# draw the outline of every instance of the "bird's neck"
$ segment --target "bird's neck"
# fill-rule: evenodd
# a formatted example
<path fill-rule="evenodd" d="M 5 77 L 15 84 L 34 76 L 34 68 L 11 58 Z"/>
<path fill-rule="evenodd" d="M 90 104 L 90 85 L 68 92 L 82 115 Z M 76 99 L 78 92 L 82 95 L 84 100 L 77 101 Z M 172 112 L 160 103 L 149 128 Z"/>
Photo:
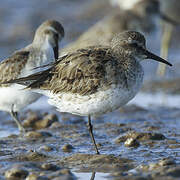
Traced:
<path fill-rule="evenodd" d="M 52 45 L 49 43 L 48 39 L 44 39 L 46 40 L 41 40 L 33 42 L 33 47 L 37 49 L 38 50 L 40 54 L 45 54 L 43 55 L 48 57 L 47 58 L 55 59 L 54 58 L 54 54 Z"/>
<path fill-rule="evenodd" d="M 31 65 L 34 66 L 40 66 L 45 65 L 49 63 L 54 62 L 54 52 L 52 47 L 48 40 L 43 41 L 41 40 L 37 41 L 34 41 L 32 44 L 33 52 L 34 52 L 33 54 L 34 58 L 32 58 L 32 60 Z"/>
<path fill-rule="evenodd" d="M 125 48 L 117 43 L 117 44 L 113 46 L 112 50 L 113 54 L 117 57 L 125 57 L 130 58 L 131 56 L 131 55 L 130 51 L 127 51 L 126 48 Z M 123 59 L 125 58 L 121 58 L 119 59 Z"/>
<path fill-rule="evenodd" d="M 121 64 L 127 67 L 127 69 L 133 67 L 133 66 L 136 67 L 138 63 L 138 67 L 140 64 L 141 59 L 137 57 L 134 56 L 131 51 L 127 50 L 127 49 L 117 45 L 119 47 L 114 48 L 113 51 L 114 56 L 117 58 L 119 64 Z"/>

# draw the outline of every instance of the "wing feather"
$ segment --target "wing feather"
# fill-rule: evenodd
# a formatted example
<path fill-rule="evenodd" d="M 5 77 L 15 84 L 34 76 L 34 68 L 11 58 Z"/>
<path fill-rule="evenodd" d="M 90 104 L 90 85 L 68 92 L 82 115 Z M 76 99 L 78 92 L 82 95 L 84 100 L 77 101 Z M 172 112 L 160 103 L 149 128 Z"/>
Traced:
<path fill-rule="evenodd" d="M 27 85 L 27 88 L 34 89 L 38 88 L 44 90 L 48 90 L 54 93 L 76 93 L 82 95 L 88 95 L 97 92 L 98 88 L 103 88 L 103 85 L 106 89 L 114 82 L 115 76 L 117 70 L 116 65 L 117 61 L 115 57 L 113 57 L 112 53 L 110 48 L 106 47 L 89 47 L 85 49 L 81 49 L 62 57 L 54 64 L 48 69 L 31 75 L 23 78 L 21 78 L 7 82 L 5 83 L 17 83 Z M 111 71 L 109 69 L 110 67 Z"/>
<path fill-rule="evenodd" d="M 62 92 L 77 93 L 81 95 L 87 95 L 96 92 L 98 88 L 102 86 L 102 82 L 107 80 L 106 79 L 106 65 L 104 65 L 108 62 L 112 62 L 113 57 L 111 55 L 107 48 L 90 47 L 89 48 L 78 50 L 76 53 L 72 53 L 67 56 L 59 63 L 53 68 L 52 73 L 52 75 L 55 71 L 57 73 L 51 77 L 51 83 L 47 82 L 46 82 L 40 87 L 43 89 L 48 89 L 53 92 L 56 93 Z"/>
<path fill-rule="evenodd" d="M 2 82 L 13 80 L 18 78 L 22 70 L 25 66 L 27 62 L 29 55 L 29 51 L 19 51 L 15 53 L 12 56 L 5 60 L 0 63 L 0 83 L 4 83 Z M 0 84 L 0 87 L 5 87 L 10 86 L 7 84 Z"/>

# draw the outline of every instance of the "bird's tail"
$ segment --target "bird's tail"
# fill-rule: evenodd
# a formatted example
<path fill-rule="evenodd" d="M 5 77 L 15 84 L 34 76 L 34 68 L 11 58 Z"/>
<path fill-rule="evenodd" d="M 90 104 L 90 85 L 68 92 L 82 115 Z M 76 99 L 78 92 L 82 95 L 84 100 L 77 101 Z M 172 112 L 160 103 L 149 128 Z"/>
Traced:
<path fill-rule="evenodd" d="M 23 85 L 26 87 L 23 89 L 35 89 L 39 87 L 40 87 L 41 84 L 45 81 L 47 81 L 45 80 L 51 76 L 49 76 L 51 73 L 51 68 L 48 68 L 48 69 L 38 72 L 28 76 L 15 79 L 0 83 L 3 84 L 11 84 L 15 83 L 18 84 Z"/>
<path fill-rule="evenodd" d="M 23 89 L 35 89 L 39 88 L 42 84 L 44 84 L 47 79 L 50 79 L 53 74 L 52 71 L 52 69 L 66 57 L 69 55 L 65 55 L 61 57 L 59 57 L 59 59 L 57 61 L 49 64 L 37 67 L 32 70 L 34 70 L 38 69 L 47 68 L 46 70 L 42 70 L 36 73 L 32 74 L 28 76 L 15 79 L 9 80 L 10 81 L 1 82 L 0 84 L 11 84 L 15 83 L 18 84 L 23 85 L 26 87 Z"/>

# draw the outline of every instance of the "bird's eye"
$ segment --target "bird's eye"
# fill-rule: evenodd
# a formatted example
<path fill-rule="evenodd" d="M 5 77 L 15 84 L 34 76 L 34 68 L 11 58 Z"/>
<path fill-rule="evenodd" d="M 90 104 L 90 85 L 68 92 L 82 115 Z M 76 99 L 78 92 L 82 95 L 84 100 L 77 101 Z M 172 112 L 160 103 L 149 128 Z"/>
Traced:
<path fill-rule="evenodd" d="M 50 34 L 51 33 L 50 30 L 45 30 L 44 33 L 46 34 Z"/>
<path fill-rule="evenodd" d="M 129 44 L 133 47 L 138 47 L 138 45 L 135 41 L 134 43 Z"/>
<path fill-rule="evenodd" d="M 54 36 L 57 40 L 59 37 L 58 33 L 55 33 Z"/>

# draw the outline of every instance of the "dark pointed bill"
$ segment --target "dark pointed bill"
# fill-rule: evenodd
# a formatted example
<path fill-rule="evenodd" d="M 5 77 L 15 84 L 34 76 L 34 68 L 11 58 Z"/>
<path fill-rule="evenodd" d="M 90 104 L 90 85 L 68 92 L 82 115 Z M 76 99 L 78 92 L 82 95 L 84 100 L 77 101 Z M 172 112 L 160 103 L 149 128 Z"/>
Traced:
<path fill-rule="evenodd" d="M 150 59 L 163 63 L 167 65 L 172 66 L 172 64 L 160 57 L 146 50 L 145 50 L 144 54 L 148 57 L 145 58 Z"/>
<path fill-rule="evenodd" d="M 58 48 L 59 50 L 58 44 L 53 48 L 55 60 L 57 60 L 59 55 Z"/>

